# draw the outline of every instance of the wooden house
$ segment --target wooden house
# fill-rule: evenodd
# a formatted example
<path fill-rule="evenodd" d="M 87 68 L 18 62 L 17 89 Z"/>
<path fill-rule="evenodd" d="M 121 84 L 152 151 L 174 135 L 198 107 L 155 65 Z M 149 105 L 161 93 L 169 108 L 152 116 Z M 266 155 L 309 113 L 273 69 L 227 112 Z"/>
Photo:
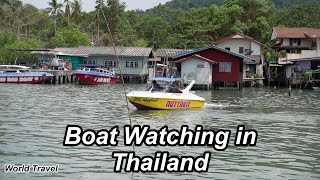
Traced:
<path fill-rule="evenodd" d="M 235 53 L 225 49 L 215 46 L 208 46 L 203 48 L 183 53 L 178 55 L 172 58 L 178 63 L 181 63 L 181 77 L 191 80 L 196 80 L 196 85 L 204 85 L 209 87 L 213 84 L 217 86 L 223 82 L 233 82 L 237 83 L 239 88 L 241 83 L 243 80 L 243 67 L 244 63 L 254 63 L 255 60 L 251 58 L 238 53 Z"/>

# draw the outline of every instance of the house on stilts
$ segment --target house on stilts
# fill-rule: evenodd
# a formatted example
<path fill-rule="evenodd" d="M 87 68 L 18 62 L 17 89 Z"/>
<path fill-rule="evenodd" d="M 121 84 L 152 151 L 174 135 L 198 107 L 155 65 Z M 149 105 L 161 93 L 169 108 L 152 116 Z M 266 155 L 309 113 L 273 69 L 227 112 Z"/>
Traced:
<path fill-rule="evenodd" d="M 219 86 L 224 86 L 227 84 L 231 84 L 235 85 L 240 90 L 242 89 L 243 75 L 243 67 L 245 63 L 254 63 L 255 59 L 246 56 L 241 54 L 230 51 L 220 47 L 211 45 L 206 47 L 190 51 L 177 55 L 173 57 L 178 67 L 181 71 L 180 73 L 182 78 L 186 80 L 196 80 L 196 86 L 204 86 L 209 89 L 213 87 L 214 89 L 218 89 Z"/>

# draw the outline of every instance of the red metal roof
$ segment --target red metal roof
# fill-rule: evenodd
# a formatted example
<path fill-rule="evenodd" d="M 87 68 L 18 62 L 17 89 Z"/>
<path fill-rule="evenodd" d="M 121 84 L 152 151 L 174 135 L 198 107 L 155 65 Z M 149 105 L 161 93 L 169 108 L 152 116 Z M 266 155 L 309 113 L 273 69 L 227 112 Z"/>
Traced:
<path fill-rule="evenodd" d="M 320 29 L 304 28 L 284 28 L 277 27 L 273 28 L 274 33 L 277 38 L 320 38 Z"/>
<path fill-rule="evenodd" d="M 193 54 L 195 55 L 189 56 L 180 60 L 176 61 L 176 63 L 180 63 L 184 61 L 189 60 L 193 58 L 194 58 L 205 61 L 211 64 L 213 64 L 217 63 L 217 62 L 210 59 L 204 57 L 197 54 Z"/>
<path fill-rule="evenodd" d="M 268 46 L 248 36 L 246 36 L 240 33 L 237 33 L 233 34 L 229 36 L 222 39 L 218 40 L 212 43 L 216 45 L 226 41 L 237 35 L 238 35 L 248 40 L 256 43 L 262 46 L 267 47 L 268 47 Z"/>

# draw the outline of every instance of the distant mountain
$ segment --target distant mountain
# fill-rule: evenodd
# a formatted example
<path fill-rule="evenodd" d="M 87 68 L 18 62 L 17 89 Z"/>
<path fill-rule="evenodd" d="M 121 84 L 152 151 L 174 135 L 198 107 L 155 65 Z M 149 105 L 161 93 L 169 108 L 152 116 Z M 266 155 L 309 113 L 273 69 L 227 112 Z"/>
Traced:
<path fill-rule="evenodd" d="M 175 8 L 179 8 L 183 10 L 187 10 L 191 8 L 207 7 L 212 5 L 213 4 L 220 6 L 221 5 L 224 3 L 224 0 L 173 0 L 166 3 L 165 6 L 175 9 Z M 291 7 L 303 2 L 307 2 L 305 1 L 316 3 L 320 3 L 320 0 L 271 0 L 275 5 L 278 9 L 279 8 Z"/>

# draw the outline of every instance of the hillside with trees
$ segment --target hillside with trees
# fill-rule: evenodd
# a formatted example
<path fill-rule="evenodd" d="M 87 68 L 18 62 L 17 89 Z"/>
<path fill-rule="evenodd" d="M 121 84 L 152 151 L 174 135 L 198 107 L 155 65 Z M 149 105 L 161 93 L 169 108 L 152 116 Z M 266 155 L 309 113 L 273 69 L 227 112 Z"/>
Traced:
<path fill-rule="evenodd" d="M 301 27 L 320 28 L 320 4 L 309 1 L 304 1 L 291 7 L 278 9 L 272 1 L 268 0 L 225 0 L 222 4 L 202 7 L 197 7 L 201 4 L 192 5 L 193 8 L 186 10 L 160 5 L 146 11 L 139 10 L 125 11 L 125 5 L 118 0 L 96 0 L 95 10 L 91 12 L 83 12 L 81 0 L 65 0 L 62 5 L 56 0 L 48 0 L 48 9 L 39 9 L 29 4 L 24 4 L 18 0 L 0 0 L 0 61 L 13 62 L 17 59 L 33 58 L 30 53 L 12 52 L 7 49 L 22 48 L 26 49 L 64 47 L 76 47 L 82 45 L 112 45 L 108 32 L 107 22 L 117 46 L 149 47 L 160 48 L 195 48 L 202 47 L 224 37 L 237 32 L 250 36 L 264 43 L 271 45 L 270 39 L 273 27 L 279 26 L 286 27 Z M 192 0 L 185 1 L 190 8 Z M 221 1 L 215 0 L 216 4 Z M 204 3 L 208 1 L 197 1 Z"/>
<path fill-rule="evenodd" d="M 168 2 L 164 5 L 166 6 L 173 9 L 178 8 L 182 10 L 188 10 L 192 8 L 207 7 L 213 5 L 221 6 L 225 1 L 229 1 L 227 0 L 173 0 Z M 274 5 L 278 8 L 289 8 L 300 4 L 304 1 L 298 0 L 269 0 L 274 3 Z M 312 3 L 320 3 L 320 1 L 318 0 L 303 0 Z M 238 0 L 234 0 L 232 1 L 236 1 Z"/>

